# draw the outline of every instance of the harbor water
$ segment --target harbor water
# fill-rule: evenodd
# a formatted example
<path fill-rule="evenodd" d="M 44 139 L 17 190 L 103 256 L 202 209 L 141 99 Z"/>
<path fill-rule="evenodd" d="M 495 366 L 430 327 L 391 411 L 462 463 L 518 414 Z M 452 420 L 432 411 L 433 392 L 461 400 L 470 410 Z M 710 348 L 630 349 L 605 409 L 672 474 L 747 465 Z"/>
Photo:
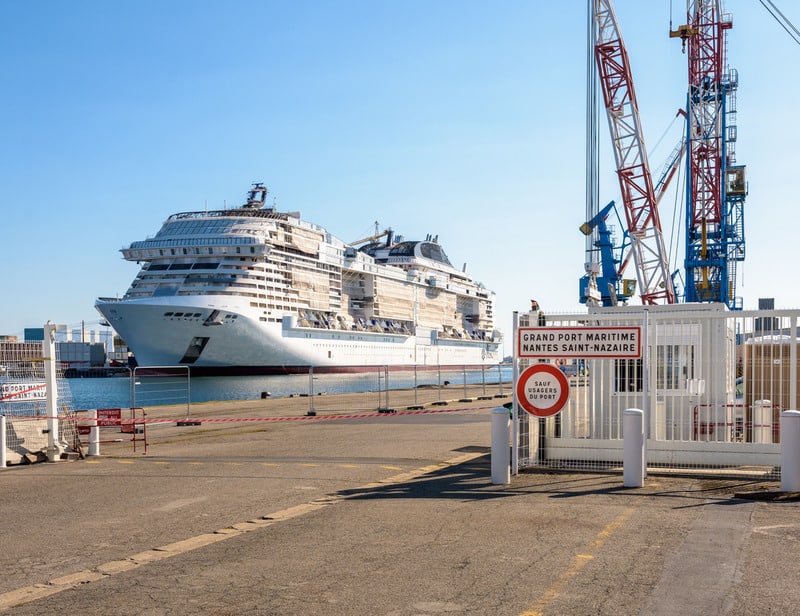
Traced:
<path fill-rule="evenodd" d="M 106 378 L 76 378 L 64 379 L 69 389 L 74 409 L 115 408 L 126 408 L 134 406 L 183 403 L 188 400 L 192 403 L 233 400 L 250 400 L 266 397 L 279 397 L 390 390 L 440 386 L 454 388 L 464 384 L 472 385 L 484 383 L 496 386 L 499 381 L 510 384 L 512 376 L 511 366 L 503 365 L 474 370 L 459 370 L 384 372 L 353 374 L 286 375 L 206 377 L 173 377 L 158 379 L 158 400 L 152 399 L 153 384 L 150 379 L 121 376 Z"/>

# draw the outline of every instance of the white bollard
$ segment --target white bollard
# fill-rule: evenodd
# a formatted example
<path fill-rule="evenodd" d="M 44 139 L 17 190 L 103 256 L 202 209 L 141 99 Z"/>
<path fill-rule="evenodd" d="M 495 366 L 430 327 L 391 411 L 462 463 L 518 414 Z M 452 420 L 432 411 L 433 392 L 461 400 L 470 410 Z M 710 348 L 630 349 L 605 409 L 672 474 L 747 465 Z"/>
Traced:
<path fill-rule="evenodd" d="M 491 472 L 493 484 L 510 484 L 510 415 L 509 410 L 503 407 L 493 408 L 492 415 L 491 458 Z"/>
<path fill-rule="evenodd" d="M 780 425 L 781 469 L 781 492 L 800 492 L 800 411 L 794 410 L 789 410 L 781 412 Z"/>
<path fill-rule="evenodd" d="M 90 420 L 90 427 L 88 449 L 88 456 L 100 456 L 99 428 L 97 420 L 97 409 L 92 409 L 88 411 L 88 416 Z"/>
<path fill-rule="evenodd" d="M 6 443 L 7 432 L 6 429 L 6 419 L 5 415 L 0 415 L 0 470 L 5 469 L 7 464 Z"/>
<path fill-rule="evenodd" d="M 642 410 L 636 409 L 626 409 L 623 413 L 623 487 L 642 487 L 646 470 L 644 431 L 644 414 Z"/>

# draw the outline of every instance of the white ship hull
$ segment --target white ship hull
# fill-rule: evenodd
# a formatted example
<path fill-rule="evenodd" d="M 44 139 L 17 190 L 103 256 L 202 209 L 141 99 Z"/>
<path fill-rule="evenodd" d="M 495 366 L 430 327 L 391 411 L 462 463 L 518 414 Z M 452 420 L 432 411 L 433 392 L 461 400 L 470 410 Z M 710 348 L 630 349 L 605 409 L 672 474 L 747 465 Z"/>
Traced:
<path fill-rule="evenodd" d="M 182 297 L 179 305 L 173 298 L 125 301 L 97 301 L 97 308 L 124 340 L 134 341 L 132 348 L 139 366 L 172 366 L 189 365 L 195 374 L 270 374 L 305 373 L 311 367 L 318 372 L 352 372 L 382 366 L 398 369 L 452 367 L 474 367 L 495 365 L 502 360 L 500 345 L 494 342 L 467 340 L 442 340 L 429 330 L 426 336 L 364 331 L 352 332 L 298 326 L 295 318 L 287 317 L 280 323 L 265 323 L 258 320 L 258 315 L 248 314 L 248 307 L 227 299 L 216 304 L 209 296 Z M 213 310 L 220 310 L 221 317 L 218 325 L 203 325 Z M 200 316 L 164 317 L 165 312 L 180 313 Z M 192 358 L 192 346 L 203 345 L 197 358 Z"/>

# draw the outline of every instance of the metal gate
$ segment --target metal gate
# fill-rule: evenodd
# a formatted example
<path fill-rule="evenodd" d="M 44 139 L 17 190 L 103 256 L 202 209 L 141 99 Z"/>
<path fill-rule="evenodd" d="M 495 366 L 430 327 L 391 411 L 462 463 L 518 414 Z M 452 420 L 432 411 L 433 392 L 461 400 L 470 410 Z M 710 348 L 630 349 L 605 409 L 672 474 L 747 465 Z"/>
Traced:
<path fill-rule="evenodd" d="M 647 434 L 647 464 L 651 468 L 776 477 L 780 476 L 779 419 L 781 411 L 800 408 L 797 388 L 798 310 L 748 311 L 730 312 L 723 304 L 594 308 L 581 315 L 530 313 L 515 315 L 515 375 L 533 362 L 546 361 L 558 365 L 569 381 L 569 401 L 558 415 L 544 419 L 527 414 L 514 400 L 514 470 L 539 466 L 607 470 L 622 465 L 623 411 L 630 408 L 643 409 Z M 567 327 L 640 326 L 642 333 L 642 354 L 637 358 L 519 359 L 517 352 L 517 330 L 521 327 Z"/>

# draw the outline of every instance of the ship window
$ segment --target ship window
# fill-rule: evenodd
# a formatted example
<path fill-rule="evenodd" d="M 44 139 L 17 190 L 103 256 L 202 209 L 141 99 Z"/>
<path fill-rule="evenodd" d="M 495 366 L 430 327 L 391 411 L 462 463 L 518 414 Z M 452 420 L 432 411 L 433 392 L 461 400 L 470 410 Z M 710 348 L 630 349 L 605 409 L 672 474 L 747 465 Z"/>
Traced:
<path fill-rule="evenodd" d="M 172 316 L 179 317 L 183 316 L 183 313 L 181 312 L 177 312 Z"/>
<path fill-rule="evenodd" d="M 167 317 L 172 316 L 173 316 L 174 313 L 172 312 L 165 312 L 163 316 Z"/>
<path fill-rule="evenodd" d="M 422 242 L 420 248 L 421 254 L 425 257 L 443 263 L 450 264 L 450 263 L 445 253 L 439 245 L 431 242 Z"/>
<path fill-rule="evenodd" d="M 413 256 L 416 242 L 402 242 L 391 248 L 389 255 L 393 256 Z"/>
<path fill-rule="evenodd" d="M 164 283 L 158 286 L 153 292 L 153 296 L 157 297 L 162 296 L 169 296 L 176 295 L 178 288 L 178 284 Z"/>

